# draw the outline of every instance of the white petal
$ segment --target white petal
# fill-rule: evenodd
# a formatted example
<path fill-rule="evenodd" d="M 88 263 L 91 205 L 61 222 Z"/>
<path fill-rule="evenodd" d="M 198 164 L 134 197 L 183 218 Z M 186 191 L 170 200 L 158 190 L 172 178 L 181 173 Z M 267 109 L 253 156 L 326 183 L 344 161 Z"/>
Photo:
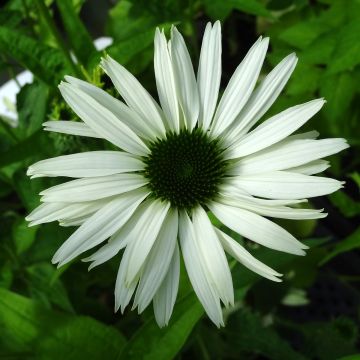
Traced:
<path fill-rule="evenodd" d="M 253 93 L 248 101 L 235 120 L 233 126 L 227 135 L 232 139 L 238 136 L 244 135 L 267 111 L 275 101 L 286 84 L 292 73 L 297 63 L 297 58 L 294 54 L 290 54 L 285 58 L 270 72 Z"/>
<path fill-rule="evenodd" d="M 278 225 L 263 217 L 249 211 L 234 207 L 217 203 L 210 204 L 210 209 L 221 222 L 234 231 L 251 240 L 272 249 L 298 255 L 305 255 L 303 249 L 307 247 L 298 241 L 289 233 Z"/>
<path fill-rule="evenodd" d="M 58 120 L 56 121 L 48 121 L 43 123 L 44 129 L 46 131 L 48 131 L 60 133 L 87 137 L 98 138 L 104 138 L 99 134 L 98 134 L 91 128 L 86 124 L 81 122 L 71 121 Z"/>
<path fill-rule="evenodd" d="M 183 111 L 187 128 L 191 130 L 194 128 L 198 119 L 200 106 L 199 101 L 199 95 L 195 76 L 192 63 L 186 45 L 182 36 L 174 26 L 171 31 L 171 53 L 177 91 L 181 107 Z"/>
<path fill-rule="evenodd" d="M 185 211 L 180 213 L 179 224 L 179 236 L 184 260 L 188 275 L 195 292 L 210 319 L 219 327 L 224 325 L 221 307 L 220 304 L 220 300 L 215 287 L 210 283 L 211 279 L 206 268 L 200 258 L 199 249 L 196 243 L 196 237 L 193 225 Z"/>
<path fill-rule="evenodd" d="M 94 213 L 91 213 L 91 214 L 75 218 L 67 219 L 60 220 L 59 225 L 63 227 L 65 227 L 80 226 L 88 220 Z"/>
<path fill-rule="evenodd" d="M 134 301 L 134 307 L 138 306 L 139 313 L 141 313 L 149 304 L 158 290 L 165 277 L 168 272 L 170 262 L 173 257 L 178 231 L 178 210 L 170 209 L 163 223 L 162 227 L 154 244 L 149 254 L 143 269 L 140 281 L 136 293 Z"/>
<path fill-rule="evenodd" d="M 125 282 L 125 277 L 126 271 L 129 265 L 129 257 L 123 257 L 121 261 L 117 275 L 114 294 L 115 294 L 115 303 L 114 308 L 115 312 L 121 307 L 122 314 L 129 303 L 138 283 L 138 278 L 134 279 L 132 283 L 129 284 Z"/>
<path fill-rule="evenodd" d="M 305 199 L 280 199 L 282 200 L 277 199 L 273 200 L 257 198 L 246 192 L 242 189 L 233 184 L 237 182 L 235 177 L 231 184 L 230 180 L 228 184 L 223 184 L 219 190 L 219 195 L 225 197 L 232 198 L 237 201 L 250 201 L 256 204 L 268 206 L 282 206 L 293 205 L 303 203 L 309 201 Z"/>
<path fill-rule="evenodd" d="M 172 257 L 169 268 L 165 277 L 161 285 L 157 291 L 153 299 L 153 303 L 154 313 L 157 324 L 161 327 L 168 325 L 169 320 L 171 316 L 176 299 L 179 285 L 180 269 L 180 263 L 179 248 L 177 243 Z"/>
<path fill-rule="evenodd" d="M 85 216 L 94 212 L 98 210 L 108 202 L 112 199 L 106 199 L 105 201 L 103 200 L 91 201 L 83 203 L 49 203 L 42 204 L 32 211 L 26 218 L 27 221 L 31 221 L 30 226 L 50 222 L 57 220 L 61 221 L 67 219 L 71 219 Z"/>
<path fill-rule="evenodd" d="M 216 21 L 212 29 L 210 22 L 207 24 L 203 38 L 200 56 L 197 78 L 200 100 L 200 111 L 199 124 L 206 130 L 208 129 L 211 123 L 217 102 L 221 77 L 221 54 L 222 50 L 221 41 L 221 29 L 220 22 Z"/>
<path fill-rule="evenodd" d="M 161 111 L 155 101 L 152 97 L 132 74 L 109 56 L 102 59 L 101 64 L 102 67 L 106 73 L 111 79 L 114 85 L 129 107 L 136 111 L 156 133 L 156 134 L 161 136 L 165 134 L 165 129 L 161 115 Z"/>
<path fill-rule="evenodd" d="M 136 228 L 143 223 L 142 219 L 145 212 L 148 212 L 148 208 L 152 205 L 153 199 L 149 199 L 142 202 L 138 207 L 134 213 L 126 223 L 117 231 L 111 237 L 108 242 L 99 249 L 94 253 L 81 261 L 92 261 L 91 265 L 89 266 L 89 270 L 107 261 L 118 254 L 118 252 L 126 246 L 134 237 L 134 232 L 137 231 Z"/>
<path fill-rule="evenodd" d="M 295 140 L 289 141 L 281 145 L 274 145 L 261 151 L 241 159 L 236 165 L 236 169 L 232 169 L 231 174 L 238 175 L 250 175 L 263 173 L 278 170 L 283 170 L 294 167 L 300 166 L 315 160 L 332 155 L 348 147 L 348 145 L 344 139 L 324 139 L 322 140 Z"/>
<path fill-rule="evenodd" d="M 129 242 L 124 253 L 124 258 L 129 257 L 129 264 L 126 270 L 125 282 L 129 285 L 138 275 L 158 235 L 162 225 L 170 207 L 170 203 L 164 203 L 159 200 L 154 200 L 147 210 L 146 210 L 131 234 Z"/>
<path fill-rule="evenodd" d="M 268 37 L 262 40 L 261 37 L 252 47 L 235 71 L 228 84 L 221 99 L 216 112 L 211 130 L 214 135 L 219 135 L 231 125 L 248 100 L 255 86 L 257 80 L 267 51 L 269 41 Z"/>
<path fill-rule="evenodd" d="M 96 101 L 90 96 L 73 85 L 62 82 L 59 86 L 60 91 L 65 100 L 77 115 L 97 133 L 115 145 L 131 153 L 138 155 L 146 155 L 149 151 L 147 147 L 137 135 L 126 125 L 109 110 Z"/>
<path fill-rule="evenodd" d="M 179 111 L 179 107 L 177 99 L 176 88 L 173 70 L 170 55 L 168 50 L 167 43 L 164 33 L 161 33 L 157 27 L 155 35 L 154 66 L 156 83 L 160 102 L 166 118 L 170 130 L 177 132 L 179 132 L 180 126 Z"/>
<path fill-rule="evenodd" d="M 276 277 L 282 275 L 258 260 L 249 253 L 246 249 L 233 239 L 229 236 L 220 230 L 216 229 L 219 239 L 226 252 L 227 252 L 238 261 L 252 271 L 270 280 L 277 282 L 283 281 Z"/>
<path fill-rule="evenodd" d="M 208 216 L 201 206 L 194 210 L 192 215 L 196 241 L 198 247 L 199 255 L 206 268 L 206 270 L 211 278 L 211 282 L 216 289 L 219 296 L 225 305 L 233 305 L 234 301 L 234 297 L 232 280 L 226 256 Z"/>
<path fill-rule="evenodd" d="M 236 177 L 232 183 L 255 196 L 273 199 L 294 199 L 314 197 L 329 194 L 336 191 L 342 187 L 342 182 L 330 178 L 304 175 L 291 172 L 279 171 L 272 172 L 261 174 Z"/>
<path fill-rule="evenodd" d="M 32 165 L 28 169 L 27 174 L 33 178 L 48 176 L 52 177 L 56 176 L 71 177 L 92 177 L 110 175 L 121 173 L 142 170 L 145 166 L 139 159 L 128 153 L 116 151 L 92 151 L 90 152 L 86 152 L 61 156 L 40 161 Z"/>
<path fill-rule="evenodd" d="M 40 195 L 43 195 L 40 201 L 47 202 L 64 202 L 64 198 L 68 202 L 79 202 L 95 200 L 124 193 L 141 187 L 147 183 L 147 181 L 142 175 L 134 174 L 117 174 L 91 178 L 83 178 L 74 180 L 58 185 L 52 187 L 41 192 Z"/>
<path fill-rule="evenodd" d="M 147 194 L 141 191 L 134 192 L 122 195 L 107 204 L 81 225 L 64 243 L 57 251 L 52 260 L 53 263 L 59 263 L 60 266 L 68 262 L 76 257 L 80 254 L 90 249 L 99 244 L 114 234 L 118 229 L 122 227 L 131 216 L 139 205 L 147 195 Z"/>
<path fill-rule="evenodd" d="M 299 173 L 305 175 L 312 175 L 320 173 L 324 171 L 330 167 L 330 165 L 329 161 L 323 160 L 316 160 L 306 164 L 295 167 L 294 167 L 287 169 L 287 171 Z"/>
<path fill-rule="evenodd" d="M 241 140 L 234 144 L 229 158 L 233 158 L 242 157 L 259 151 L 287 137 L 303 125 L 322 108 L 325 102 L 323 99 L 318 99 L 303 104 L 292 107 L 270 118 L 242 138 Z"/>
<path fill-rule="evenodd" d="M 246 199 L 244 198 L 240 200 L 232 197 L 222 197 L 217 200 L 221 203 L 251 211 L 260 215 L 271 217 L 296 220 L 315 219 L 327 217 L 327 213 L 322 213 L 323 210 L 309 209 L 292 208 L 284 206 L 279 206 L 260 204 L 253 202 L 251 198 Z"/>
<path fill-rule="evenodd" d="M 120 120 L 132 130 L 136 134 L 143 137 L 148 138 L 152 138 L 156 136 L 156 132 L 152 129 L 149 122 L 142 119 L 137 113 L 122 102 L 109 94 L 105 91 L 89 83 L 73 77 L 69 76 L 65 76 L 66 81 L 71 84 L 78 88 L 91 97 L 100 104 L 104 107 L 109 110 Z"/>

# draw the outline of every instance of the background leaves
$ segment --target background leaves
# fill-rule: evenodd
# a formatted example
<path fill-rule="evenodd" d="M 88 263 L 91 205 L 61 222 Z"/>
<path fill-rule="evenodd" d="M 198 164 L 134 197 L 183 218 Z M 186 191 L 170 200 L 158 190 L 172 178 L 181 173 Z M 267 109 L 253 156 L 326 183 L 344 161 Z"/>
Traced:
<path fill-rule="evenodd" d="M 9 0 L 0 9 L 0 79 L 5 81 L 26 68 L 35 75 L 34 83 L 23 86 L 17 96 L 18 126 L 12 127 L 0 113 L 0 357 L 12 359 L 205 359 L 340 359 L 357 360 L 360 297 L 359 218 L 360 110 L 359 106 L 360 58 L 359 40 L 360 2 L 356 0 L 321 0 L 197 0 L 124 0 L 95 3 L 83 0 Z M 332 157 L 327 175 L 346 181 L 345 188 L 327 198 L 314 199 L 310 205 L 328 210 L 330 216 L 319 221 L 280 223 L 311 247 L 306 257 L 296 257 L 256 247 L 239 238 L 255 256 L 284 274 L 283 284 L 271 283 L 237 264 L 232 270 L 236 297 L 235 307 L 226 313 L 227 327 L 218 331 L 206 318 L 183 270 L 178 301 L 168 328 L 158 329 L 150 308 L 141 315 L 129 311 L 122 315 L 113 313 L 113 287 L 120 258 L 118 257 L 88 273 L 86 265 L 78 260 L 58 270 L 49 262 L 57 248 L 73 230 L 50 224 L 28 228 L 24 218 L 39 202 L 38 191 L 57 183 L 56 179 L 30 179 L 25 175 L 27 166 L 38 160 L 62 154 L 99 149 L 107 146 L 99 140 L 87 140 L 41 131 L 41 124 L 48 119 L 77 119 L 59 96 L 57 86 L 65 74 L 75 74 L 117 96 L 112 86 L 97 65 L 103 53 L 96 51 L 92 41 L 100 35 L 111 35 L 114 43 L 105 50 L 136 75 L 153 96 L 157 97 L 153 69 L 153 37 L 156 26 L 168 30 L 175 23 L 185 35 L 194 64 L 198 61 L 202 34 L 207 21 L 222 19 L 223 43 L 223 88 L 248 49 L 259 35 L 271 36 L 271 46 L 263 68 L 262 77 L 287 54 L 296 51 L 299 63 L 288 85 L 267 116 L 293 105 L 318 97 L 326 97 L 327 105 L 303 130 L 317 129 L 323 137 L 346 137 L 351 146 L 347 151 Z"/>

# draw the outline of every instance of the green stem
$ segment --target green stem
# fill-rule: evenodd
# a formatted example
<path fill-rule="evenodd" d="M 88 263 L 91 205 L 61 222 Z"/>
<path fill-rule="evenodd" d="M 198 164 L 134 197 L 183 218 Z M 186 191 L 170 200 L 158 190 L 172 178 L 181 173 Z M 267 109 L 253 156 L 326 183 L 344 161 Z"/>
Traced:
<path fill-rule="evenodd" d="M 77 76 L 82 77 L 81 71 L 79 69 L 73 61 L 68 50 L 66 45 L 57 28 L 52 18 L 48 9 L 43 0 L 34 0 L 38 8 L 40 14 L 57 43 L 58 46 L 63 53 L 68 64 L 73 71 Z"/>

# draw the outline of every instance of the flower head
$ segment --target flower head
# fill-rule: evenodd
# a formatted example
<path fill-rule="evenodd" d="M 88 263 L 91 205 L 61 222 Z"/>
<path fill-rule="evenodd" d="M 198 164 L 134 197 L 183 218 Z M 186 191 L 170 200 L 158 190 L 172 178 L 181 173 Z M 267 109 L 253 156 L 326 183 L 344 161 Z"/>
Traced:
<path fill-rule="evenodd" d="M 69 76 L 58 86 L 65 100 L 83 122 L 51 121 L 45 123 L 45 130 L 88 137 L 103 138 L 115 145 L 119 150 L 84 152 L 41 161 L 29 167 L 28 176 L 63 176 L 77 179 L 50 188 L 42 192 L 41 204 L 27 218 L 33 225 L 58 220 L 62 226 L 79 226 L 54 255 L 53 262 L 60 266 L 102 243 L 94 253 L 84 260 L 91 262 L 90 268 L 102 264 L 123 250 L 115 287 L 115 309 L 125 309 L 133 297 L 133 307 L 142 312 L 152 301 L 157 322 L 161 326 L 168 324 L 177 295 L 180 271 L 180 249 L 192 286 L 210 319 L 218 326 L 223 325 L 221 302 L 226 306 L 233 305 L 234 295 L 231 275 L 225 252 L 253 271 L 270 280 L 279 281 L 280 274 L 256 259 L 242 246 L 210 221 L 209 211 L 228 228 L 248 239 L 272 249 L 302 256 L 307 247 L 267 217 L 291 219 L 312 219 L 325 217 L 323 211 L 293 207 L 307 198 L 332 193 L 343 185 L 337 180 L 316 176 L 330 165 L 323 158 L 345 149 L 347 145 L 344 139 L 317 140 L 318 133 L 314 131 L 292 135 L 322 108 L 324 100 L 318 99 L 290 108 L 257 124 L 279 95 L 295 67 L 298 58 L 292 53 L 284 59 L 256 86 L 268 45 L 268 38 L 260 38 L 252 47 L 235 71 L 221 97 L 219 93 L 221 73 L 221 24 L 207 25 L 203 40 L 198 71 L 196 77 L 184 40 L 176 28 L 172 28 L 170 41 L 157 29 L 155 36 L 155 77 L 161 107 L 126 69 L 108 56 L 100 63 L 125 102 L 114 98 L 104 91 L 84 81 Z"/>

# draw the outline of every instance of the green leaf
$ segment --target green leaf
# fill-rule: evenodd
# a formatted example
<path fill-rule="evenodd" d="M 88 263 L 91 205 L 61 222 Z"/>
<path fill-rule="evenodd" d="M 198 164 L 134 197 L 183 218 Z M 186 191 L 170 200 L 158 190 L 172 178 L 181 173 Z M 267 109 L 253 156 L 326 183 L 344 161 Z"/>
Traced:
<path fill-rule="evenodd" d="M 13 29 L 2 26 L 0 26 L 0 52 L 2 52 L 8 56 L 13 58 L 23 66 L 33 72 L 35 76 L 42 80 L 49 85 L 56 86 L 60 80 L 67 72 L 64 60 L 62 53 L 58 50 L 45 45 L 36 40 L 25 35 Z"/>
<path fill-rule="evenodd" d="M 21 133 L 21 138 L 27 137 L 33 134 L 38 130 L 42 128 L 41 124 L 45 121 L 48 101 L 48 88 L 45 84 L 38 82 L 33 82 L 35 83 L 25 85 L 21 90 L 17 96 L 17 107 L 19 126 L 18 124 L 17 132 Z"/>
<path fill-rule="evenodd" d="M 269 326 L 265 326 L 263 321 L 259 314 L 252 313 L 249 308 L 244 308 L 230 316 L 228 325 L 226 329 L 227 337 L 227 344 L 230 344 L 232 350 L 228 350 L 234 355 L 230 358 L 244 358 L 239 354 L 244 353 L 257 354 L 266 357 L 266 359 L 281 360 L 306 360 L 301 354 L 294 351 L 288 343 L 278 335 L 274 328 Z"/>
<path fill-rule="evenodd" d="M 0 14 L 0 22 L 1 26 L 5 26 L 9 28 L 14 28 L 18 25 L 19 25 L 22 20 L 23 17 L 21 12 L 20 11 L 12 10 L 5 10 L 1 9 Z"/>
<path fill-rule="evenodd" d="M 36 156 L 40 154 L 48 153 L 52 148 L 52 144 L 48 137 L 44 134 L 42 130 L 39 130 L 27 138 L 19 142 L 15 145 L 0 154 L 0 168 L 1 168 L 13 163 L 23 161 L 31 157 Z"/>
<path fill-rule="evenodd" d="M 30 289 L 31 293 L 34 294 L 34 297 L 44 298 L 51 303 L 58 306 L 61 309 L 73 313 L 74 311 L 73 307 L 69 299 L 65 288 L 59 278 L 55 278 L 56 268 L 51 264 L 47 262 L 44 262 L 31 265 L 26 268 L 26 272 L 28 277 Z"/>
<path fill-rule="evenodd" d="M 356 343 L 358 334 L 358 330 L 356 325 L 350 318 L 341 317 L 328 322 L 316 322 L 304 324 L 299 327 L 303 335 L 304 341 L 302 348 L 308 359 L 331 360 L 339 359 L 339 357 L 352 354 L 356 352 Z"/>
<path fill-rule="evenodd" d="M 59 9 L 60 13 L 67 35 L 68 40 L 76 56 L 83 65 L 88 66 L 88 62 L 91 57 L 96 51 L 95 47 L 89 33 L 80 19 L 73 4 L 72 0 L 57 0 L 56 3 Z"/>
<path fill-rule="evenodd" d="M 15 353 L 23 352 L 28 354 L 27 358 L 31 355 L 37 359 L 68 360 L 86 359 L 90 360 L 115 359 L 122 349 L 125 343 L 124 337 L 114 328 L 104 325 L 91 318 L 83 316 L 72 316 L 45 309 L 36 302 L 5 289 L 0 289 L 0 327 L 2 331 L 0 342 L 1 347 Z"/>
<path fill-rule="evenodd" d="M 21 217 L 18 221 L 14 223 L 13 229 L 12 233 L 15 244 L 16 253 L 19 255 L 23 253 L 31 247 L 35 240 L 38 227 L 34 226 L 35 227 L 28 227 L 28 223 Z"/>
<path fill-rule="evenodd" d="M 320 94 L 327 100 L 327 103 L 323 110 L 326 115 L 331 121 L 328 125 L 332 131 L 333 134 L 339 134 L 338 128 L 344 121 L 343 115 L 349 106 L 355 93 L 357 86 L 356 76 L 355 78 L 353 74 L 347 72 L 339 74 L 324 76 L 321 80 Z"/>
<path fill-rule="evenodd" d="M 131 360 L 139 359 L 148 360 L 165 360 L 173 359 L 183 345 L 190 334 L 193 328 L 202 316 L 204 311 L 193 292 L 175 305 L 175 309 L 168 326 L 162 329 L 159 328 L 153 317 L 148 322 L 144 324 L 128 343 L 125 347 L 118 359 Z"/>
<path fill-rule="evenodd" d="M 320 265 L 323 265 L 329 261 L 336 256 L 340 254 L 357 248 L 360 247 L 360 227 L 345 239 L 339 242 L 333 249 L 320 263 Z"/>
<path fill-rule="evenodd" d="M 221 0 L 204 0 L 205 7 L 207 12 L 214 21 L 219 19 L 223 20 L 229 15 L 231 11 L 235 9 L 243 12 L 249 14 L 259 16 L 268 17 L 272 17 L 271 13 L 260 1 L 254 0 L 229 0 L 225 1 Z"/>
<path fill-rule="evenodd" d="M 347 70 L 353 69 L 356 65 L 360 64 L 360 43 L 358 39 L 358 35 L 360 32 L 360 22 L 356 20 L 342 27 L 336 35 L 338 40 L 333 56 L 333 60 L 330 64 L 329 69 L 329 73 L 334 74 L 342 71 Z"/>
<path fill-rule="evenodd" d="M 360 214 L 360 202 L 355 201 L 343 191 L 338 191 L 328 196 L 329 197 L 331 201 L 341 212 L 345 217 L 353 217 L 359 214 Z"/>

